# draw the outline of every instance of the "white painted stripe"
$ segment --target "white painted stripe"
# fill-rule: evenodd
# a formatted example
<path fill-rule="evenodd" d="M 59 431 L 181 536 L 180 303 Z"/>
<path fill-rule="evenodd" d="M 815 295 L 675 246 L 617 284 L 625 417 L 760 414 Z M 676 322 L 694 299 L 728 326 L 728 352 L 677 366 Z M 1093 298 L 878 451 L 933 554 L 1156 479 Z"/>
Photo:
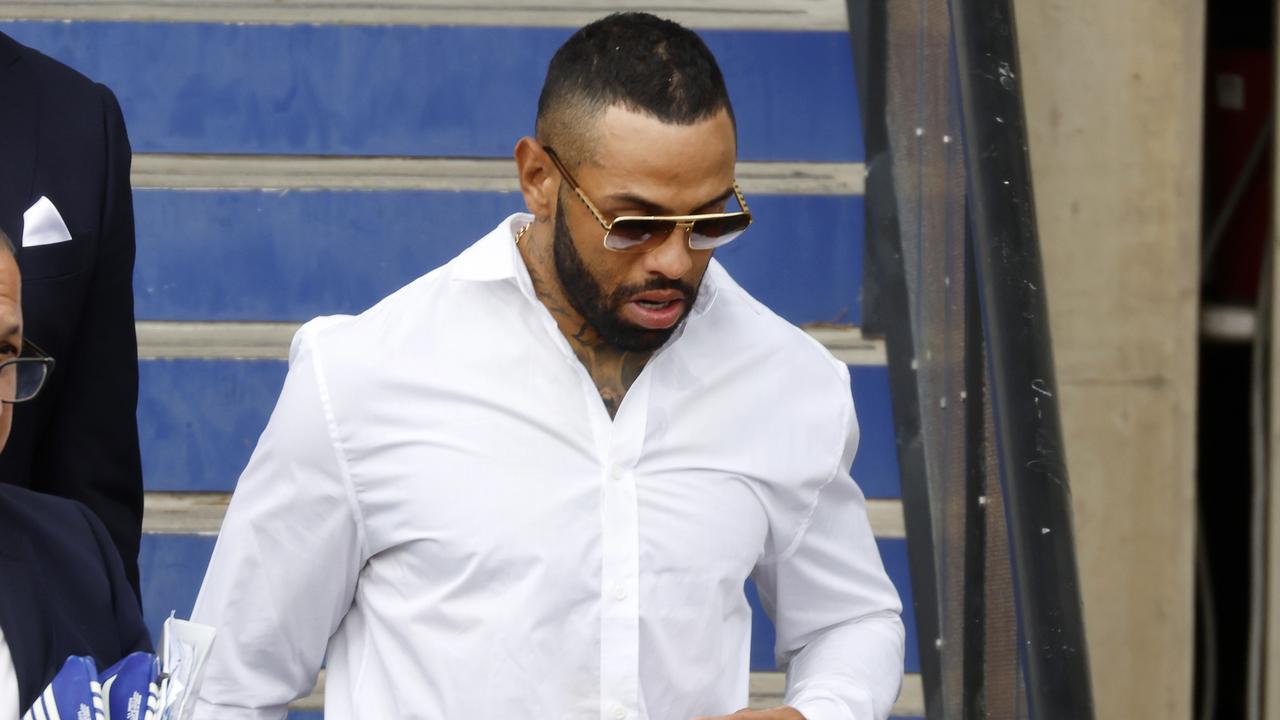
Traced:
<path fill-rule="evenodd" d="M 288 322 L 186 322 L 138 321 L 136 325 L 139 357 L 147 359 L 287 359 L 291 339 L 301 324 Z M 864 338 L 859 328 L 848 326 L 813 325 L 803 329 L 821 343 L 839 360 L 852 365 L 886 365 L 887 357 L 883 341 Z"/>
<path fill-rule="evenodd" d="M 925 717 L 925 706 L 922 676 L 916 672 L 904 675 L 901 692 L 892 710 L 892 714 L 902 716 Z"/>
<path fill-rule="evenodd" d="M 825 324 L 809 324 L 802 327 L 808 334 L 826 347 L 837 359 L 851 365 L 887 365 L 887 354 L 884 340 L 870 339 L 864 337 L 860 328 Z"/>
<path fill-rule="evenodd" d="M 750 678 L 750 704 L 752 708 L 761 709 L 779 705 L 785 697 L 786 678 L 784 673 L 776 672 L 752 672 Z M 892 715 L 914 717 L 925 717 L 922 677 L 918 674 L 910 673 L 904 676 L 901 692 L 892 710 Z M 298 711 L 323 711 L 323 697 L 325 682 L 325 671 L 322 669 L 313 690 L 309 695 L 290 704 L 290 709 Z"/>
<path fill-rule="evenodd" d="M 874 534 L 877 538 L 888 539 L 906 539 L 904 511 L 902 501 L 898 499 L 885 499 L 877 498 L 866 500 L 866 507 L 867 513 Z"/>
<path fill-rule="evenodd" d="M 144 495 L 143 532 L 158 534 L 176 534 L 217 535 L 231 497 L 230 493 L 148 492 Z M 906 538 L 902 502 L 896 499 L 869 499 L 867 503 L 867 511 L 873 532 L 877 538 L 894 539 Z"/>
<path fill-rule="evenodd" d="M 399 189 L 450 191 L 454 190 L 515 192 L 519 190 L 515 165 L 512 159 L 315 156 L 141 154 L 134 156 L 131 177 L 134 188 L 219 189 L 279 189 L 284 190 L 351 189 L 376 190 Z M 865 187 L 865 165 L 857 163 L 787 162 L 743 162 L 737 164 L 738 180 L 745 194 L 862 195 Z"/>
<path fill-rule="evenodd" d="M 231 497 L 230 493 L 146 492 L 144 498 L 143 532 L 147 533 L 165 534 L 216 535 L 219 531 Z"/>
<path fill-rule="evenodd" d="M 620 8 L 616 0 L 575 0 L 556 2 L 541 0 L 93 0 L 28 0 L 0 2 L 0 18 L 59 20 L 115 20 L 236 23 L 383 24 L 578 27 Z M 647 10 L 697 29 L 846 30 L 848 26 L 845 0 L 669 0 L 661 5 L 631 5 L 628 9 Z"/>
<path fill-rule="evenodd" d="M 159 359 L 181 358 L 218 359 L 287 359 L 292 337 L 299 327 L 300 323 L 270 322 L 170 322 L 140 321 L 135 324 L 140 358 Z"/>

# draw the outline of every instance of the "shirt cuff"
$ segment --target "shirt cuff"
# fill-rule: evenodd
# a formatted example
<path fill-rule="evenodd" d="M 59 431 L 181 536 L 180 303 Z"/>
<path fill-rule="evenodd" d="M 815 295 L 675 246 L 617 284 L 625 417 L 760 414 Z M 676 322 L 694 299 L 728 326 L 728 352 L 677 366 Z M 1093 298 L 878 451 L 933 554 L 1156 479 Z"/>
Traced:
<path fill-rule="evenodd" d="M 795 699 L 789 704 L 808 720 L 855 720 L 850 714 L 846 705 L 837 698 L 824 694 L 810 694 L 805 697 Z"/>

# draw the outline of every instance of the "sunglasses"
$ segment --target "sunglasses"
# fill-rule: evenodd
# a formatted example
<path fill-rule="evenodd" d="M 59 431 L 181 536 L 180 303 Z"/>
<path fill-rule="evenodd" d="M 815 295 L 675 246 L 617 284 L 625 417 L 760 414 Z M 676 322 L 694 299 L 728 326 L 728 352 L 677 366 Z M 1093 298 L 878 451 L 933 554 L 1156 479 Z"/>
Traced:
<path fill-rule="evenodd" d="M 608 249 L 619 252 L 642 253 L 651 251 L 660 245 L 677 229 L 687 232 L 689 247 L 694 250 L 709 250 L 725 245 L 743 233 L 752 222 L 752 216 L 736 182 L 731 186 L 742 211 L 736 212 L 673 216 L 622 216 L 608 222 L 578 185 L 550 146 L 542 147 L 567 183 L 605 230 L 603 244 Z"/>

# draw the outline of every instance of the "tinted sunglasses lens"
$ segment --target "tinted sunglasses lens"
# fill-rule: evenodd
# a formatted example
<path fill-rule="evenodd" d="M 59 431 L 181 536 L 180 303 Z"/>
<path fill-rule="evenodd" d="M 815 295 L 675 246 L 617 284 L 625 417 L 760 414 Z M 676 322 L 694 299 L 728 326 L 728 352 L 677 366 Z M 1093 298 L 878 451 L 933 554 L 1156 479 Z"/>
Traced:
<path fill-rule="evenodd" d="M 750 224 L 750 216 L 745 213 L 718 218 L 713 218 L 700 220 L 695 223 L 690 242 L 693 248 L 701 250 L 716 248 L 726 244 L 742 234 Z"/>
<path fill-rule="evenodd" d="M 624 251 L 635 251 L 646 247 L 653 243 L 662 241 L 674 230 L 676 222 L 670 220 L 635 218 L 621 218 L 614 221 L 605 239 L 605 244 L 609 249 Z"/>

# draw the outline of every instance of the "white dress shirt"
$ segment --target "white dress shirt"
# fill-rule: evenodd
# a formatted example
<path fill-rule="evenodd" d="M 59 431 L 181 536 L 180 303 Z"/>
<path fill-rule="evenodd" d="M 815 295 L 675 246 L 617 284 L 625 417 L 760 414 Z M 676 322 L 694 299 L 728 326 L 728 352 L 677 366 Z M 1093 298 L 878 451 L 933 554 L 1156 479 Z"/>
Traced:
<path fill-rule="evenodd" d="M 19 691 L 16 672 L 12 657 L 2 630 L 0 630 L 0 720 L 18 720 L 22 710 L 19 706 Z"/>
<path fill-rule="evenodd" d="M 515 214 L 465 252 L 359 315 L 314 319 L 296 334 L 280 399 L 234 494 L 192 619 L 218 627 L 197 718 L 283 718 L 288 702 L 307 693 L 322 663 L 326 664 L 325 718 L 473 720 L 678 720 L 730 713 L 748 704 L 750 613 L 742 585 L 753 576 L 777 626 L 777 658 L 789 668 L 787 700 L 810 720 L 886 718 L 900 688 L 904 639 L 899 598 L 883 570 L 859 490 L 848 474 L 858 438 L 847 369 L 816 342 L 749 297 L 713 260 L 685 325 L 648 363 L 611 419 L 591 378 L 534 292 L 512 236 L 531 216 Z"/>

